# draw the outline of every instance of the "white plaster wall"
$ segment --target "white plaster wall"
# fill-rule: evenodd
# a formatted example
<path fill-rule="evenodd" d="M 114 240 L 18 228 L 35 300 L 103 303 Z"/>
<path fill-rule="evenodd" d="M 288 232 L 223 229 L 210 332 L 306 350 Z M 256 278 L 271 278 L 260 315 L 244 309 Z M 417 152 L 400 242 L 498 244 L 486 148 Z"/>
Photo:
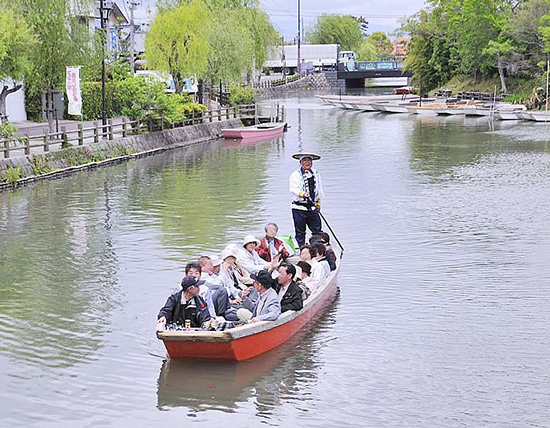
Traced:
<path fill-rule="evenodd" d="M 21 89 L 14 93 L 8 95 L 6 101 L 6 106 L 8 118 L 9 122 L 17 122 L 26 121 L 27 117 L 25 107 L 24 86 Z M 3 88 L 4 82 L 0 82 L 0 84 Z M 11 87 L 11 82 L 8 82 L 9 87 Z"/>

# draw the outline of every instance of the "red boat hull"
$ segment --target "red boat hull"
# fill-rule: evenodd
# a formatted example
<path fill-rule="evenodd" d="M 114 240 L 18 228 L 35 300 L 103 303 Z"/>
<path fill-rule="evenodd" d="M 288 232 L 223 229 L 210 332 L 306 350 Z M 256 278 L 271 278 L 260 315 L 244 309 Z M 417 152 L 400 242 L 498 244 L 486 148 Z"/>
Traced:
<path fill-rule="evenodd" d="M 217 341 L 169 340 L 160 336 L 163 340 L 169 356 L 174 359 L 182 358 L 189 359 L 202 359 L 243 361 L 264 353 L 276 347 L 286 341 L 299 331 L 308 323 L 317 318 L 323 313 L 325 308 L 333 302 L 337 294 L 338 287 L 335 274 L 333 280 L 329 282 L 315 303 L 301 311 L 299 315 L 285 323 L 263 331 L 235 339 L 224 341 Z"/>

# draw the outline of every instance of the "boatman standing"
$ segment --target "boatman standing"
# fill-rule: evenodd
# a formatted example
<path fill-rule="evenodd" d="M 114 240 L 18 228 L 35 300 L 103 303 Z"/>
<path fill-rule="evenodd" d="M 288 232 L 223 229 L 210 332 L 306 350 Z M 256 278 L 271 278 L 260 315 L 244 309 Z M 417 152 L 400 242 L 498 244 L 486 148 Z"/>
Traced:
<path fill-rule="evenodd" d="M 295 230 L 295 237 L 297 242 L 300 247 L 305 244 L 306 226 L 310 229 L 312 235 L 321 232 L 320 204 L 324 194 L 320 175 L 318 171 L 312 169 L 313 160 L 319 160 L 321 156 L 311 153 L 298 153 L 291 156 L 300 161 L 300 168 L 292 173 L 289 178 L 289 187 L 292 198 L 292 212 Z"/>

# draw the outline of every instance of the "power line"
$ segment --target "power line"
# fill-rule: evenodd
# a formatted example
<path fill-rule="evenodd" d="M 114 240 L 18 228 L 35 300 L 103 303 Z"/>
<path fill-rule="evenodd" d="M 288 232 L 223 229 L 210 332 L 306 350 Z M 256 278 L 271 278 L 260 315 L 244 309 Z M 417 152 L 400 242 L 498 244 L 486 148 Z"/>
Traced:
<path fill-rule="evenodd" d="M 291 10 L 278 9 L 278 10 L 265 8 L 267 9 L 263 9 L 270 15 L 275 16 L 290 16 L 295 17 L 298 12 Z M 408 15 L 405 14 L 401 15 L 389 15 L 367 14 L 363 14 L 364 17 L 370 19 L 396 19 L 401 18 Z M 306 11 L 301 11 L 301 16 L 312 17 L 316 17 L 324 15 L 332 15 L 324 12 Z M 347 15 L 354 16 L 354 14 L 344 14 Z"/>

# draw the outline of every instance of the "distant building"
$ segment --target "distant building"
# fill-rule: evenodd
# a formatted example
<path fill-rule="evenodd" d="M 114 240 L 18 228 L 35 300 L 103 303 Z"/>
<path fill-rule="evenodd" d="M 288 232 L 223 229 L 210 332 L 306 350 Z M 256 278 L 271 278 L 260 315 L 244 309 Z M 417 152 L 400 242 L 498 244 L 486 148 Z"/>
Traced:
<path fill-rule="evenodd" d="M 408 47 L 411 39 L 409 38 L 396 38 L 392 43 L 393 46 L 391 55 L 397 60 L 402 59 L 404 59 L 408 53 Z"/>

